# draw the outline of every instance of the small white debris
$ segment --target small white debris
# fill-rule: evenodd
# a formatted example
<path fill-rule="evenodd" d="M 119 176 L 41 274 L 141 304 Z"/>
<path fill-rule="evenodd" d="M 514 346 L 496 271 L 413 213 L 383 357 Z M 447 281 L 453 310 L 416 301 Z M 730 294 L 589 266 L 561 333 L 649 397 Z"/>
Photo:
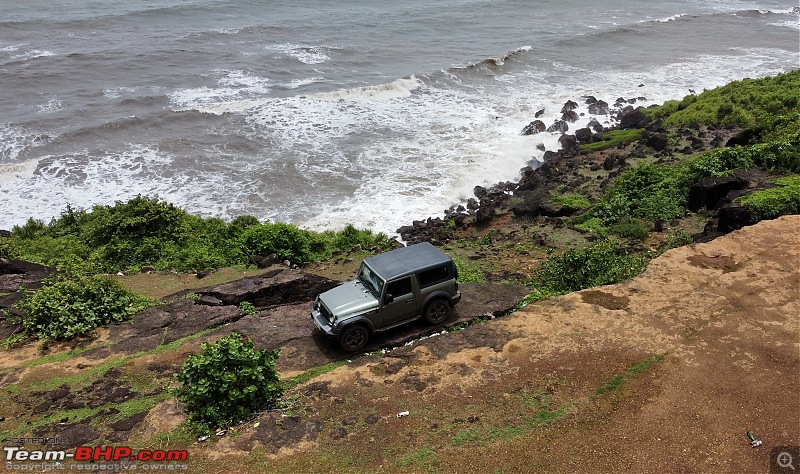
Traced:
<path fill-rule="evenodd" d="M 404 417 L 409 416 L 410 412 L 408 411 L 404 411 L 397 413 L 397 418 L 400 418 Z"/>

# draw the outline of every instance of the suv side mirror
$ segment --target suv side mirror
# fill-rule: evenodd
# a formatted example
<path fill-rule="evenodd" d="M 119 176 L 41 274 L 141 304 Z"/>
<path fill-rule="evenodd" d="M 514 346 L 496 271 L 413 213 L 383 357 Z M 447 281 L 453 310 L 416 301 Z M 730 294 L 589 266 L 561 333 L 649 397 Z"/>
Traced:
<path fill-rule="evenodd" d="M 384 297 L 383 303 L 385 304 L 389 304 L 393 302 L 394 298 L 393 294 L 387 293 Z"/>

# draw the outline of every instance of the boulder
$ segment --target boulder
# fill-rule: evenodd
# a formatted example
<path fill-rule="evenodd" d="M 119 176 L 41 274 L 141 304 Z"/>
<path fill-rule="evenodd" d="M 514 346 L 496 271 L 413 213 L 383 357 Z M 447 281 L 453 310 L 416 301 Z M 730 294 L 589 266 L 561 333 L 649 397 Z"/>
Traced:
<path fill-rule="evenodd" d="M 649 132 L 645 134 L 645 144 L 649 147 L 656 151 L 662 151 L 666 149 L 668 145 L 668 136 L 664 133 L 649 133 Z"/>
<path fill-rule="evenodd" d="M 741 228 L 750 224 L 750 214 L 746 206 L 744 206 L 738 203 L 730 203 L 719 210 L 717 231 L 727 233 Z"/>
<path fill-rule="evenodd" d="M 574 135 L 578 143 L 583 144 L 590 143 L 592 138 L 592 134 L 591 130 L 587 127 L 576 130 Z"/>
<path fill-rule="evenodd" d="M 320 293 L 337 286 L 338 282 L 319 276 L 305 273 L 299 270 L 285 269 L 276 269 L 257 276 L 249 277 L 223 284 L 199 289 L 192 292 L 204 297 L 211 297 L 221 301 L 223 305 L 233 305 L 237 306 L 244 301 L 250 302 L 257 307 L 266 307 L 300 301 L 311 301 Z"/>
<path fill-rule="evenodd" d="M 0 292 L 5 293 L 16 292 L 23 286 L 30 289 L 35 289 L 41 287 L 42 281 L 55 272 L 54 268 L 25 261 L 0 259 Z"/>
<path fill-rule="evenodd" d="M 524 127 L 521 133 L 523 135 L 531 135 L 546 131 L 546 125 L 540 120 L 534 120 Z"/>
<path fill-rule="evenodd" d="M 569 130 L 569 126 L 566 121 L 557 119 L 554 123 L 547 128 L 546 131 L 552 133 L 557 132 L 564 133 Z"/>
<path fill-rule="evenodd" d="M 694 213 L 703 208 L 708 209 L 714 209 L 722 199 L 732 191 L 743 189 L 748 186 L 748 181 L 736 176 L 725 176 L 721 177 L 708 177 L 691 186 L 688 201 L 687 208 Z"/>
<path fill-rule="evenodd" d="M 609 104 L 602 100 L 598 100 L 588 105 L 588 113 L 595 115 L 609 115 Z"/>
<path fill-rule="evenodd" d="M 562 148 L 565 153 L 574 153 L 578 151 L 579 147 L 578 142 L 575 135 L 564 134 L 559 138 L 558 142 Z"/>
<path fill-rule="evenodd" d="M 604 129 L 604 128 L 599 122 L 596 118 L 591 118 L 587 125 L 587 127 L 596 133 L 601 133 Z"/>
<path fill-rule="evenodd" d="M 646 116 L 640 108 L 635 109 L 631 106 L 627 106 L 618 114 L 617 118 L 620 123 L 619 125 L 621 129 L 636 128 L 642 128 L 651 122 L 650 118 Z"/>
<path fill-rule="evenodd" d="M 541 116 L 545 113 L 545 109 L 543 108 L 539 110 L 534 114 L 535 119 L 536 118 L 538 118 Z"/>
<path fill-rule="evenodd" d="M 563 120 L 569 122 L 576 122 L 579 118 L 578 114 L 573 110 L 569 110 L 567 111 L 562 113 L 561 120 Z"/>
<path fill-rule="evenodd" d="M 562 114 L 567 112 L 572 111 L 578 107 L 577 103 L 571 100 L 568 100 L 564 105 L 560 111 Z"/>

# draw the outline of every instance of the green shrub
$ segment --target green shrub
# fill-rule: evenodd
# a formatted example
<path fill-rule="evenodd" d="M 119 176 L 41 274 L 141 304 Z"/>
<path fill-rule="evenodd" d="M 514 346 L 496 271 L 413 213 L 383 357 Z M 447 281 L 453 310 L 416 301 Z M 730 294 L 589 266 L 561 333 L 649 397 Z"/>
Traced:
<path fill-rule="evenodd" d="M 150 303 L 147 299 L 131 292 L 118 283 L 103 276 L 92 276 L 71 280 L 59 280 L 45 285 L 35 292 L 27 292 L 17 305 L 23 312 L 21 322 L 26 332 L 41 339 L 69 339 L 86 334 L 96 327 L 130 319 L 133 314 L 147 307 Z"/>
<path fill-rule="evenodd" d="M 679 247 L 693 243 L 693 239 L 689 233 L 682 229 L 678 229 L 672 230 L 667 234 L 666 242 L 665 243 L 666 249 L 669 249 Z"/>
<path fill-rule="evenodd" d="M 176 392 L 178 399 L 182 402 L 191 421 L 213 426 L 226 427 L 248 418 L 252 413 L 275 402 L 282 393 L 282 388 L 275 367 L 279 354 L 278 350 L 255 350 L 253 341 L 236 333 L 218 339 L 214 344 L 202 343 L 201 354 L 189 355 L 181 371 L 175 375 L 181 385 Z"/>
<path fill-rule="evenodd" d="M 567 208 L 578 210 L 589 208 L 591 204 L 588 197 L 584 195 L 575 193 L 562 194 L 554 193 L 548 201 L 552 203 Z"/>
<path fill-rule="evenodd" d="M 575 228 L 581 231 L 594 234 L 601 236 L 607 234 L 609 229 L 603 224 L 603 220 L 599 217 L 591 217 L 586 219 L 581 219 L 580 222 L 576 222 Z"/>
<path fill-rule="evenodd" d="M 293 263 L 298 264 L 310 261 L 311 252 L 308 232 L 290 224 L 280 223 L 268 223 L 247 228 L 242 235 L 243 244 L 252 253 L 266 256 L 274 253 L 282 260 L 288 260 Z"/>
<path fill-rule="evenodd" d="M 580 148 L 582 152 L 591 152 L 611 148 L 617 146 L 621 143 L 628 143 L 635 142 L 641 139 L 643 134 L 644 130 L 640 129 L 631 129 L 621 130 L 617 129 L 604 132 L 602 133 L 600 141 L 587 144 L 582 144 Z"/>
<path fill-rule="evenodd" d="M 611 284 L 629 279 L 641 272 L 646 267 L 646 260 L 645 256 L 627 254 L 619 248 L 611 240 L 602 240 L 588 247 L 576 249 L 570 249 L 559 255 L 552 256 L 542 263 L 537 270 L 532 284 L 544 294 L 561 294 L 601 285 Z"/>
<path fill-rule="evenodd" d="M 750 217 L 750 223 L 755 223 L 765 219 L 773 219 L 782 215 L 793 214 L 800 214 L 800 175 L 794 175 L 774 180 L 777 187 L 754 192 L 748 195 L 738 198 L 739 202 L 747 207 Z"/>
<path fill-rule="evenodd" d="M 635 218 L 629 217 L 625 217 L 609 228 L 612 233 L 629 240 L 639 241 L 643 240 L 648 236 L 652 226 L 650 222 Z"/>
<path fill-rule="evenodd" d="M 800 71 L 795 70 L 784 74 L 756 79 L 747 79 L 732 82 L 724 86 L 695 95 L 688 95 L 681 101 L 668 101 L 663 106 L 646 109 L 645 113 L 654 119 L 663 119 L 666 126 L 684 126 L 692 124 L 703 124 L 752 126 L 777 115 L 782 115 L 796 111 L 798 103 L 797 92 L 800 88 Z"/>
<path fill-rule="evenodd" d="M 249 315 L 253 315 L 258 313 L 258 311 L 254 304 L 250 302 L 246 301 L 242 301 L 239 305 L 239 307 L 245 314 Z"/>

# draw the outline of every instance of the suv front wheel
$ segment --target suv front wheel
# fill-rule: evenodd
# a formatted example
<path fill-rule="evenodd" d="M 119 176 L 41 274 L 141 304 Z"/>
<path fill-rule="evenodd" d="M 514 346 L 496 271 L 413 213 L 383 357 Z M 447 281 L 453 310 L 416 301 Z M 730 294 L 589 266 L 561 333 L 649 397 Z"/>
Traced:
<path fill-rule="evenodd" d="M 354 352 L 361 350 L 366 346 L 369 340 L 369 330 L 364 326 L 360 324 L 355 324 L 345 328 L 340 337 L 340 345 L 345 351 Z"/>
<path fill-rule="evenodd" d="M 440 298 L 433 301 L 426 307 L 424 315 L 427 322 L 434 325 L 442 323 L 448 318 L 450 310 L 450 306 L 446 300 Z"/>

